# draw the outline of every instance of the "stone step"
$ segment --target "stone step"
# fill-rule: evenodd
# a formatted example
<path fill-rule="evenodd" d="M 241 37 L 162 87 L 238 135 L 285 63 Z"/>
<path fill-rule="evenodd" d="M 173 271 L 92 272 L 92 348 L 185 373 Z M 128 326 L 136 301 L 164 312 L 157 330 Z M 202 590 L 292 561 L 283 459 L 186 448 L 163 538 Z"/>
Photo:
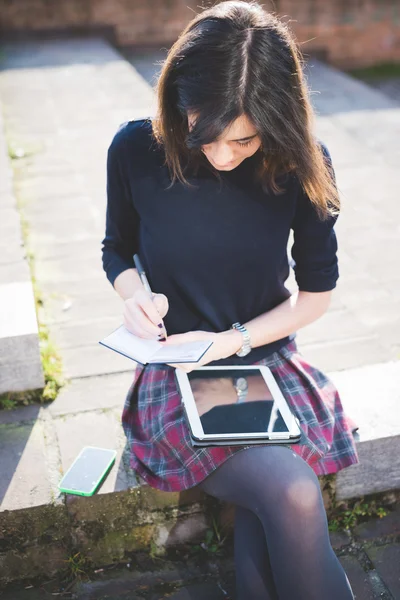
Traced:
<path fill-rule="evenodd" d="M 14 410 L 0 412 L 0 463 L 3 469 L 0 484 L 0 569 L 4 581 L 39 575 L 57 573 L 63 566 L 67 556 L 60 540 L 70 540 L 76 550 L 86 555 L 97 565 L 107 564 L 123 557 L 124 553 L 147 548 L 151 539 L 160 548 L 201 536 L 209 524 L 206 499 L 193 489 L 180 493 L 164 493 L 139 483 L 129 466 L 129 453 L 121 423 L 122 406 L 132 379 L 132 372 L 77 379 L 64 388 L 54 402 L 45 406 L 32 405 Z M 400 386 L 400 363 L 393 362 L 342 372 L 331 373 L 330 377 L 338 387 L 346 410 L 359 426 L 358 448 L 362 464 L 341 471 L 337 478 L 337 498 L 344 499 L 400 488 L 398 401 Z M 62 475 L 85 445 L 99 446 L 118 450 L 116 463 L 98 493 L 89 498 L 59 494 L 57 486 Z M 23 552 L 16 551 L 16 547 L 24 548 Z M 47 543 L 50 535 L 53 543 Z"/>

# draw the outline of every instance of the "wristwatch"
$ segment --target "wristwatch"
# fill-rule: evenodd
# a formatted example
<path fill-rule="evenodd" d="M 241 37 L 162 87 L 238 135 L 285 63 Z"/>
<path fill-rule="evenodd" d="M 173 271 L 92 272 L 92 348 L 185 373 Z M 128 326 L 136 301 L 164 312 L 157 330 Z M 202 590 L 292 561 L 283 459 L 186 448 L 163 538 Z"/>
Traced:
<path fill-rule="evenodd" d="M 246 378 L 244 377 L 236 377 L 238 378 L 233 378 L 233 382 L 237 395 L 237 403 L 240 403 L 245 401 L 247 396 L 248 390 L 248 383 Z"/>
<path fill-rule="evenodd" d="M 250 353 L 251 349 L 251 343 L 250 336 L 246 328 L 238 322 L 233 324 L 232 323 L 231 329 L 235 329 L 241 332 L 243 337 L 243 344 L 239 350 L 236 354 L 237 356 L 242 357 L 243 357 Z"/>

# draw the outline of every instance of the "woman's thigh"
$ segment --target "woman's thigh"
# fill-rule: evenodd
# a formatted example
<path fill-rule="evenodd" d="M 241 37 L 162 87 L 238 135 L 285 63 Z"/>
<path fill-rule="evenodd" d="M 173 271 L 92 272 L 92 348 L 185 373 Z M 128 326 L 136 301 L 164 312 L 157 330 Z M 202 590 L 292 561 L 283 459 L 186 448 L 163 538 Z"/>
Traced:
<path fill-rule="evenodd" d="M 283 507 L 289 504 L 296 510 L 296 505 L 304 512 L 307 508 L 311 510 L 315 509 L 316 505 L 323 506 L 318 479 L 309 465 L 288 447 L 274 445 L 249 448 L 239 452 L 230 457 L 203 481 L 200 486 L 203 491 L 224 501 L 228 501 L 258 513 L 268 507 L 274 507 L 275 513 L 279 512 L 279 505 Z"/>

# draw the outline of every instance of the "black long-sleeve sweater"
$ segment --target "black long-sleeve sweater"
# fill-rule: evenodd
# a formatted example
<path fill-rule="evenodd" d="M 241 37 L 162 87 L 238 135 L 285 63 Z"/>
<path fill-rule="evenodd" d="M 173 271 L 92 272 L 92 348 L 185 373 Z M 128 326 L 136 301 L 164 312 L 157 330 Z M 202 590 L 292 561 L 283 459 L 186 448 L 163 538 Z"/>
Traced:
<path fill-rule="evenodd" d="M 338 278 L 337 243 L 334 227 L 336 216 L 321 221 L 295 175 L 285 176 L 285 193 L 278 195 L 264 192 L 253 176 L 259 153 L 247 158 L 233 170 L 220 173 L 223 180 L 222 188 L 214 175 L 205 168 L 189 180 L 197 189 L 188 188 L 179 182 L 166 191 L 170 181 L 163 151 L 152 139 L 151 118 L 125 122 L 117 131 L 108 150 L 107 165 L 107 200 L 106 233 L 102 246 L 104 270 L 111 284 L 122 271 L 134 267 L 133 254 L 139 253 L 153 291 L 167 295 L 170 309 L 164 320 L 168 334 L 198 330 L 220 332 L 229 329 L 234 322 L 244 323 L 277 306 L 291 295 L 285 285 L 289 272 L 287 247 L 290 230 L 294 231 L 294 243 L 291 251 L 295 264 L 295 277 L 300 290 L 318 292 L 334 289 Z M 277 350 L 293 338 L 295 334 L 266 345 L 255 348 L 244 358 L 235 357 L 235 364 L 250 364 Z M 329 152 L 323 143 L 319 141 L 332 169 Z"/>

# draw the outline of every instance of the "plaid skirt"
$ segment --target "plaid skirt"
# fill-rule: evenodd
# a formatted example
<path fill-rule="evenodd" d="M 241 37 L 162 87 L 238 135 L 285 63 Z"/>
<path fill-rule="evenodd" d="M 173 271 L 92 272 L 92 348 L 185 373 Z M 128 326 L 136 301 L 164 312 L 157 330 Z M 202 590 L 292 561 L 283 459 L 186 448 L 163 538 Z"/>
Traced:
<path fill-rule="evenodd" d="M 238 451 L 244 451 L 251 446 L 231 446 L 194 448 L 191 443 L 187 424 L 174 376 L 174 368 L 167 365 L 139 364 L 136 368 L 133 382 L 127 395 L 122 415 L 122 423 L 130 449 L 130 463 L 136 474 L 151 486 L 164 491 L 180 491 L 197 485 L 226 460 Z M 299 444 L 289 446 L 309 464 L 317 475 L 329 474 L 359 462 L 349 420 L 345 416 L 338 392 L 332 382 L 318 369 L 310 365 L 298 350 L 294 340 L 282 348 L 254 364 L 266 365 L 270 368 L 283 394 L 300 422 L 302 434 Z"/>

